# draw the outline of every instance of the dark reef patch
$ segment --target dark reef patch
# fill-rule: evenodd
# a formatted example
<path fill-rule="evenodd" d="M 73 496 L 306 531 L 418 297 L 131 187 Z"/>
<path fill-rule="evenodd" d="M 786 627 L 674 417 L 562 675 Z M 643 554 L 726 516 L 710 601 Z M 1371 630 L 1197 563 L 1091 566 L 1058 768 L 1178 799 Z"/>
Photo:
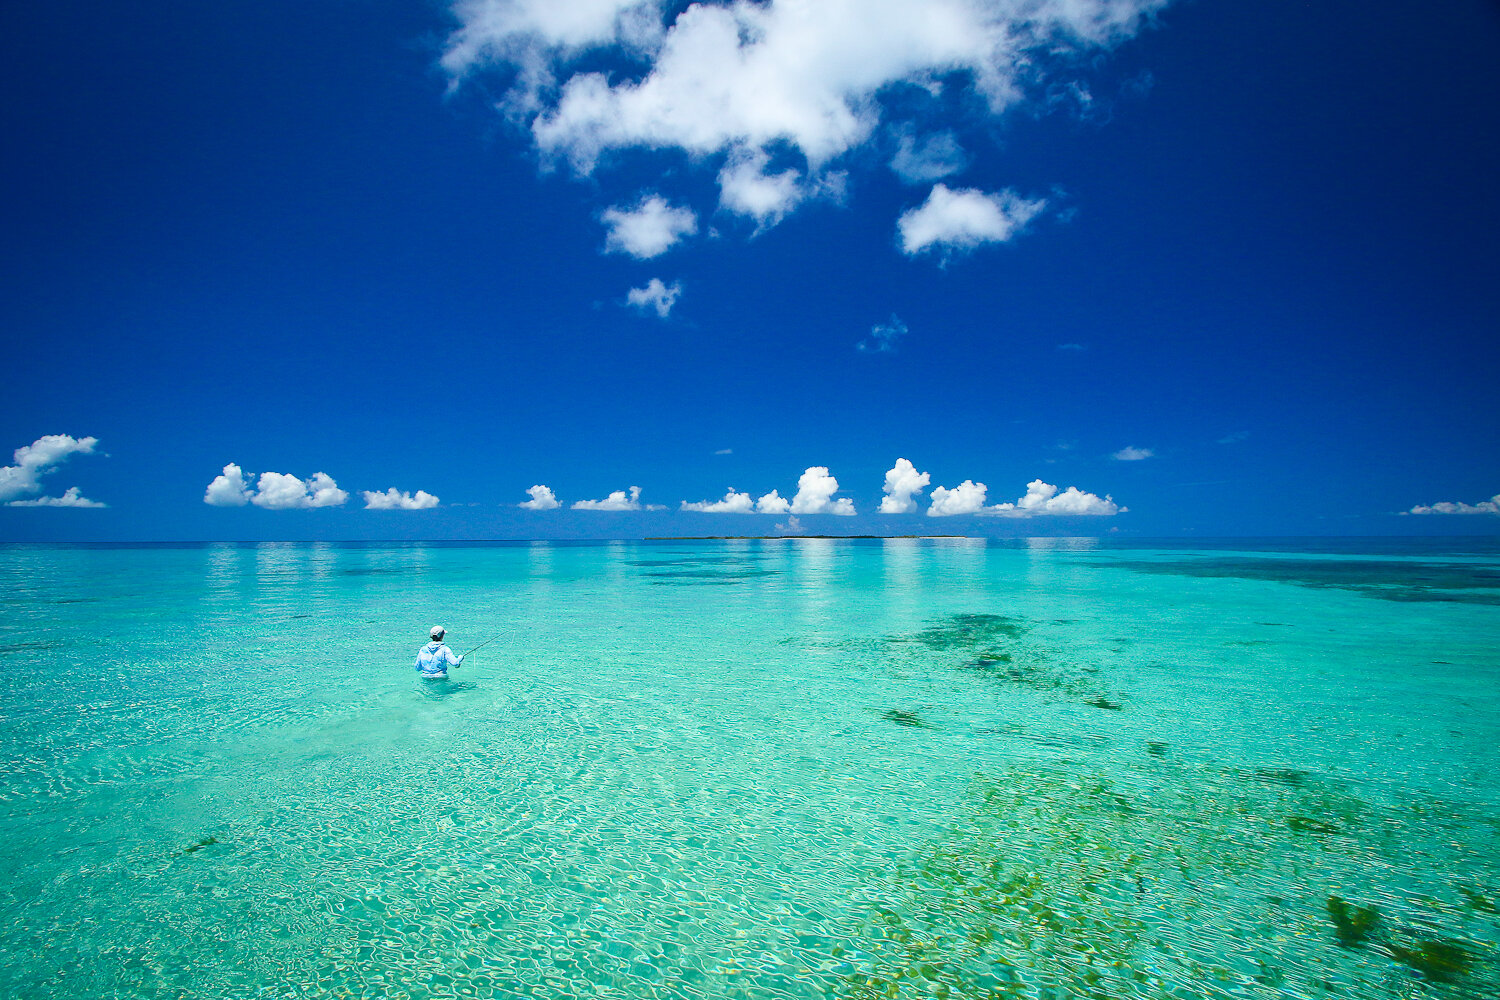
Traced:
<path fill-rule="evenodd" d="M 1243 556 L 1185 558 L 1173 561 L 1123 560 L 1097 563 L 1143 573 L 1204 578 L 1232 578 L 1286 583 L 1316 589 L 1345 589 L 1371 598 L 1400 602 L 1438 602 L 1500 605 L 1500 571 L 1488 566 L 1454 562 L 1413 562 L 1374 559 L 1304 558 L 1297 559 Z M 1283 623 L 1265 622 L 1256 624 L 1278 625 Z"/>

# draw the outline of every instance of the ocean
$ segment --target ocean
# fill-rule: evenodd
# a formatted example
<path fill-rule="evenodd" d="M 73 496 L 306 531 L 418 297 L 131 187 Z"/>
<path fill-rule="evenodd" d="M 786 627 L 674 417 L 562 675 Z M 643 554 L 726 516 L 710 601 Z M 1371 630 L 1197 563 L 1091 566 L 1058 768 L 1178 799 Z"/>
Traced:
<path fill-rule="evenodd" d="M 588 997 L 643 998 L 1500 997 L 1500 546 L 1492 539 L 1194 541 L 806 539 L 575 543 L 281 543 L 162 546 L 0 546 L 0 996 L 29 998 Z M 411 661 L 434 623 L 458 652 L 498 636 L 441 683 L 417 679 Z"/>

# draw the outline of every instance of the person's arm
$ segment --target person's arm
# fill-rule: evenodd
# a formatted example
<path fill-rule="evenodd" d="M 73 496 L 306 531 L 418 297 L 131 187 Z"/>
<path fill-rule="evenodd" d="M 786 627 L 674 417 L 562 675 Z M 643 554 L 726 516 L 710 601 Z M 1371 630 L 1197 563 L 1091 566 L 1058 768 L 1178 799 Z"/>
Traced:
<path fill-rule="evenodd" d="M 462 658 L 455 655 L 451 649 L 445 645 L 443 649 L 446 661 L 450 665 L 456 667 L 461 665 Z"/>

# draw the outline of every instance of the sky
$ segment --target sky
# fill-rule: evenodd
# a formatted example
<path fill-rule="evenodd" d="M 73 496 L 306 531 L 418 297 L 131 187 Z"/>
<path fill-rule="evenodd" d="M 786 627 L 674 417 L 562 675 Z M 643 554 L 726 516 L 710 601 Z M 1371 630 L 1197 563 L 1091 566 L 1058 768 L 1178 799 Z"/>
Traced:
<path fill-rule="evenodd" d="M 0 540 L 579 538 L 788 533 L 1180 536 L 1500 533 L 1500 191 L 1500 4 L 1471 0 L 1413 8 L 1387 1 L 1249 4 L 1199 0 L 766 0 L 759 2 L 278 0 L 112 4 L 15 0 L 0 6 L 0 349 L 8 382 L 1 413 Z"/>

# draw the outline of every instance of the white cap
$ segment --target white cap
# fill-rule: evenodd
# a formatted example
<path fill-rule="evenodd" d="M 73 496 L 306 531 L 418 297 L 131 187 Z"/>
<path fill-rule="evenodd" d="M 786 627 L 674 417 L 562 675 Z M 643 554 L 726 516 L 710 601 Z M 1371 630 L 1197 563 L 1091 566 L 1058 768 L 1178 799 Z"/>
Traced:
<path fill-rule="evenodd" d="M 438 639 L 445 635 L 445 629 L 439 625 L 434 625 L 430 631 L 431 638 Z"/>

